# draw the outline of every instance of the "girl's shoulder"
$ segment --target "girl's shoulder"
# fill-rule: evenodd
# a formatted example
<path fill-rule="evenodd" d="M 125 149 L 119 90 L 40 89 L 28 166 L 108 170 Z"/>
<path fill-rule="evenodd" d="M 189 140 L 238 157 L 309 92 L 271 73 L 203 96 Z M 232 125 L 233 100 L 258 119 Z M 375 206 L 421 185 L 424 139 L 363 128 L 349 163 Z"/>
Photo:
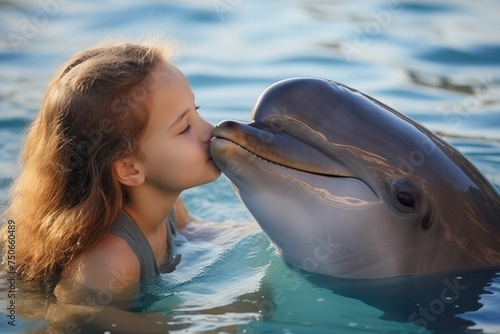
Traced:
<path fill-rule="evenodd" d="M 93 247 L 88 251 L 78 256 L 70 262 L 63 271 L 62 276 L 66 278 L 70 278 L 92 289 L 116 289 L 131 285 L 138 282 L 140 278 L 140 264 L 136 255 L 127 242 L 118 236 L 108 233 Z"/>

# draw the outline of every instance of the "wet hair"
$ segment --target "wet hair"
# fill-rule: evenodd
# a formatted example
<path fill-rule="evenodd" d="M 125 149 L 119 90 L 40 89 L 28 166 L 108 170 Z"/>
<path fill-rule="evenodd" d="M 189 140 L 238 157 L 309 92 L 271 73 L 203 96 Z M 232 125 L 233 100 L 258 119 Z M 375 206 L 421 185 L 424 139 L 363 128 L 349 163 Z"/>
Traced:
<path fill-rule="evenodd" d="M 3 217 L 2 238 L 4 265 L 8 265 L 8 221 L 15 226 L 15 262 L 18 276 L 29 279 L 50 279 L 59 276 L 62 270 L 74 257 L 91 248 L 103 237 L 117 218 L 123 204 L 127 199 L 127 190 L 114 178 L 112 163 L 118 159 L 133 155 L 140 155 L 138 142 L 146 130 L 149 112 L 149 94 L 163 79 L 155 70 L 169 59 L 169 46 L 156 43 L 137 44 L 129 43 L 113 43 L 93 47 L 77 54 L 60 69 L 49 84 L 39 112 L 29 128 L 21 157 L 22 170 L 10 189 L 9 200 Z"/>

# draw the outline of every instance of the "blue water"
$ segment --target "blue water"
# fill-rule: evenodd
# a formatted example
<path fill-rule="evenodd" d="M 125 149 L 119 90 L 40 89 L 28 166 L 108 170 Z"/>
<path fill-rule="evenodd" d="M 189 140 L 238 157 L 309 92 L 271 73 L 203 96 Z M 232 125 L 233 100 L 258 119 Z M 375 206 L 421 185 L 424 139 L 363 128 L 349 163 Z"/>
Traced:
<path fill-rule="evenodd" d="M 116 38 L 138 40 L 160 32 L 165 38 L 176 40 L 179 50 L 175 63 L 187 75 L 204 117 L 214 123 L 226 118 L 246 120 L 258 95 L 273 82 L 293 76 L 319 76 L 347 84 L 373 96 L 425 125 L 445 138 L 472 160 L 493 184 L 500 190 L 500 2 L 495 0 L 402 1 L 246 0 L 134 1 L 103 0 L 99 1 L 53 0 L 27 1 L 1 0 L 0 6 L 0 206 L 5 205 L 9 186 L 19 169 L 17 158 L 23 139 L 23 131 L 36 113 L 50 76 L 71 54 L 100 40 Z M 332 285 L 291 268 L 283 262 L 260 231 L 247 232 L 237 229 L 252 219 L 236 197 L 226 179 L 222 177 L 217 182 L 184 192 L 183 196 L 191 212 L 200 219 L 229 224 L 230 232 L 222 232 L 211 242 L 202 240 L 178 243 L 184 257 L 177 270 L 148 285 L 149 303 L 139 316 L 155 312 L 165 318 L 156 325 L 164 331 L 168 328 L 177 333 L 424 333 L 432 331 L 455 333 L 461 325 L 488 333 L 500 333 L 500 274 L 494 271 L 471 275 L 455 273 L 413 281 L 342 282 Z M 54 302 L 48 297 L 26 291 L 22 300 L 16 300 L 19 306 L 15 327 L 8 326 L 5 307 L 8 301 L 3 272 L 0 287 L 0 333 L 43 332 L 47 325 L 42 306 Z M 440 300 L 440 291 L 457 279 L 464 288 L 455 304 Z M 432 313 L 419 314 L 421 306 Z"/>

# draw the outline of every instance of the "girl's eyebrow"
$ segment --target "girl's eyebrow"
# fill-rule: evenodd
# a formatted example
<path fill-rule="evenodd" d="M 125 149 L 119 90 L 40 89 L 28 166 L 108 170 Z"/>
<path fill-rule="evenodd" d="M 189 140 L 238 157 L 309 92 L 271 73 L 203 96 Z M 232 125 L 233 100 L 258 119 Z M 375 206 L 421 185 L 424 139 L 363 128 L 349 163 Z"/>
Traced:
<path fill-rule="evenodd" d="M 189 111 L 189 109 L 186 110 L 170 125 L 168 129 L 169 130 L 173 127 L 185 117 Z"/>

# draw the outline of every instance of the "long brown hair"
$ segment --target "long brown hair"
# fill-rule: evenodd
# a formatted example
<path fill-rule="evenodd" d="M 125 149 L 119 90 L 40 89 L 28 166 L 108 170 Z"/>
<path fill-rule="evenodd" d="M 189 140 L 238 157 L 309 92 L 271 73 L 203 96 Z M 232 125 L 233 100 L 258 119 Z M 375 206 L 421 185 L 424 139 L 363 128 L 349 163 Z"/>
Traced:
<path fill-rule="evenodd" d="M 21 155 L 22 171 L 11 188 L 9 202 L 3 217 L 2 238 L 5 258 L 8 253 L 8 231 L 15 232 L 15 262 L 17 273 L 22 277 L 31 279 L 59 277 L 63 267 L 75 256 L 89 249 L 101 239 L 116 220 L 127 194 L 125 190 L 113 176 L 112 162 L 120 158 L 139 153 L 136 145 L 147 128 L 149 92 L 163 79 L 156 74 L 155 68 L 168 60 L 167 47 L 159 44 L 114 43 L 94 47 L 77 54 L 58 71 L 49 85 L 39 112 L 29 129 L 25 145 Z M 11 230 L 7 230 L 9 221 L 11 221 Z"/>

